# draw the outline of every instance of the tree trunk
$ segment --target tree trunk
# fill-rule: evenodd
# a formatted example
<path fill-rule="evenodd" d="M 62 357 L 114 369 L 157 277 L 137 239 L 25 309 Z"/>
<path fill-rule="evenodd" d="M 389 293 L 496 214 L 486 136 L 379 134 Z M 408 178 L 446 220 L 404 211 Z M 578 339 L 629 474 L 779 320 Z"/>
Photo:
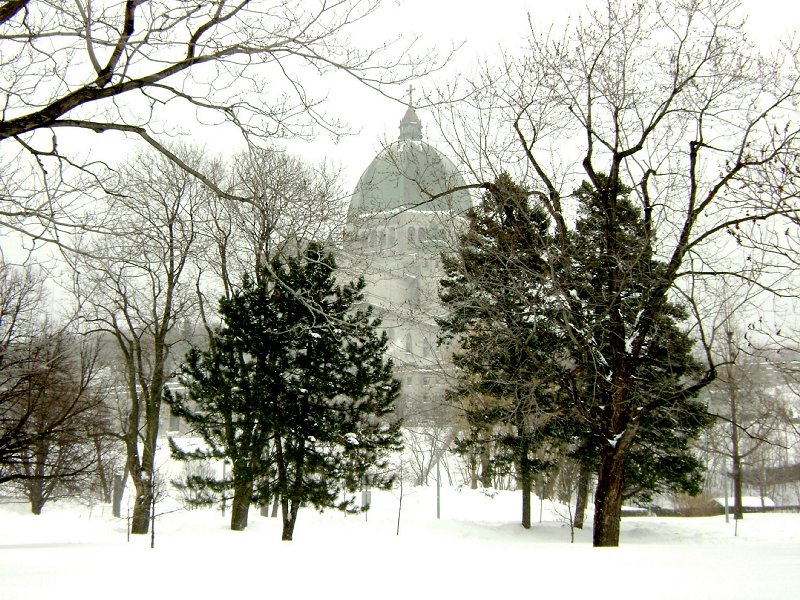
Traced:
<path fill-rule="evenodd" d="M 156 437 L 149 437 L 149 432 L 143 443 L 141 462 L 139 464 L 137 455 L 129 456 L 128 465 L 129 473 L 133 482 L 136 495 L 134 503 L 131 525 L 131 533 L 138 535 L 149 533 L 151 512 L 153 501 L 155 475 L 154 470 Z M 149 423 L 147 429 L 150 429 Z"/>
<path fill-rule="evenodd" d="M 519 465 L 520 472 L 519 475 L 520 486 L 522 494 L 522 526 L 526 529 L 530 529 L 531 525 L 531 497 L 533 480 L 528 455 L 528 445 L 525 431 L 521 429 L 521 435 Z"/>
<path fill-rule="evenodd" d="M 243 482 L 235 484 L 234 489 L 234 493 L 231 506 L 231 517 L 230 528 L 234 531 L 243 531 L 246 527 L 248 523 L 248 517 L 253 487 L 253 482 Z"/>
<path fill-rule="evenodd" d="M 600 452 L 600 464 L 598 474 L 598 481 L 595 494 L 595 507 L 593 541 L 593 547 L 615 547 L 619 545 L 620 525 L 621 512 L 623 500 L 624 467 L 628 453 L 628 447 L 618 443 L 614 446 L 604 446 Z"/>
<path fill-rule="evenodd" d="M 41 515 L 43 507 L 46 501 L 44 490 L 44 483 L 40 480 L 32 480 L 27 483 L 32 514 L 37 515 Z"/>
<path fill-rule="evenodd" d="M 146 483 L 143 481 L 141 487 L 137 486 L 137 490 L 131 523 L 131 534 L 147 534 L 149 530 L 152 502 L 153 498 L 152 491 L 152 486 L 148 480 Z"/>
<path fill-rule="evenodd" d="M 731 393 L 730 405 L 731 427 L 732 457 L 732 467 L 734 506 L 734 519 L 743 519 L 742 494 L 742 459 L 739 446 L 739 436 L 737 408 L 737 399 L 735 395 Z"/>
<path fill-rule="evenodd" d="M 153 341 L 153 361 L 148 373 L 146 362 L 142 357 L 146 352 L 142 349 L 141 340 L 137 338 L 135 346 L 136 352 L 126 357 L 130 405 L 128 419 L 128 429 L 125 435 L 125 443 L 127 456 L 126 465 L 136 491 L 131 528 L 131 534 L 147 534 L 149 530 L 150 512 L 153 499 L 155 476 L 155 458 L 159 429 L 159 423 L 163 386 L 165 382 L 165 362 L 168 349 L 163 340 L 168 331 L 164 330 Z M 141 440 L 141 457 L 139 452 Z"/>
<path fill-rule="evenodd" d="M 734 519 L 743 519 L 743 485 L 742 478 L 741 457 L 739 454 L 738 447 L 735 447 L 732 459 L 733 467 L 733 491 L 734 509 L 733 513 Z"/>
<path fill-rule="evenodd" d="M 273 518 L 277 518 L 280 506 L 280 499 L 279 495 L 273 495 L 272 497 L 268 497 L 260 508 L 260 514 L 262 517 Z"/>
<path fill-rule="evenodd" d="M 158 432 L 159 403 L 161 399 L 155 399 L 148 408 L 145 427 L 146 433 L 142 447 L 141 463 L 137 464 L 138 457 L 134 454 L 128 461 L 129 471 L 133 481 L 136 492 L 132 521 L 131 534 L 147 534 L 149 530 L 149 521 L 154 489 L 153 488 L 155 475 L 155 455 Z"/>
<path fill-rule="evenodd" d="M 583 529 L 584 524 L 585 512 L 587 504 L 590 478 L 591 478 L 591 469 L 587 466 L 581 463 L 578 478 L 576 494 L 576 503 L 573 527 L 577 529 Z"/>
<path fill-rule="evenodd" d="M 274 441 L 275 455 L 281 501 L 282 522 L 282 541 L 291 541 L 303 493 L 305 458 L 305 441 L 301 439 L 296 440 L 296 446 L 288 456 L 284 451 L 284 440 L 278 435 L 274 435 Z M 290 472 L 292 481 L 290 486 Z M 308 415 L 306 410 L 303 415 Z"/>
<path fill-rule="evenodd" d="M 480 463 L 480 477 L 482 488 L 487 489 L 493 487 L 492 476 L 492 472 L 490 458 L 490 451 L 488 445 L 486 443 L 481 446 Z"/>
<path fill-rule="evenodd" d="M 532 478 L 523 476 L 521 481 L 522 501 L 522 526 L 526 529 L 530 529 L 531 525 L 531 504 L 532 482 Z"/>
<path fill-rule="evenodd" d="M 95 452 L 96 470 L 99 484 L 101 489 L 102 499 L 103 503 L 109 503 L 112 499 L 112 483 L 109 479 L 103 452 L 103 446 L 99 436 L 95 436 L 93 440 Z"/>
<path fill-rule="evenodd" d="M 122 476 L 114 475 L 112 498 L 112 515 L 117 518 L 121 518 L 121 506 L 128 475 L 128 471 L 125 469 Z"/>
<path fill-rule="evenodd" d="M 296 522 L 299 507 L 299 503 L 295 501 L 291 502 L 281 497 L 282 517 L 283 521 L 282 526 L 282 541 L 292 541 L 293 532 Z"/>
<path fill-rule="evenodd" d="M 470 479 L 470 489 L 476 490 L 478 486 L 477 458 L 475 451 L 470 451 L 468 459 L 468 468 Z"/>

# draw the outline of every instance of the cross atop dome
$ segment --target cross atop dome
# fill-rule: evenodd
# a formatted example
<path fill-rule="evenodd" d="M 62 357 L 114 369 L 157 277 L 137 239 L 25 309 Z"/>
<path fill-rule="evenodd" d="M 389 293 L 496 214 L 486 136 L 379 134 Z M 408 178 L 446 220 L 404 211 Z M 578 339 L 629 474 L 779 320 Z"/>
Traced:
<path fill-rule="evenodd" d="M 413 92 L 415 89 L 413 85 L 409 84 L 407 91 L 408 95 L 408 107 L 406 112 L 400 123 L 400 127 L 399 141 L 405 141 L 410 140 L 419 141 L 423 140 L 421 122 L 413 107 Z"/>
<path fill-rule="evenodd" d="M 408 94 L 408 105 L 409 107 L 413 107 L 413 92 L 416 88 L 411 84 L 409 84 L 409 86 L 407 90 Z"/>

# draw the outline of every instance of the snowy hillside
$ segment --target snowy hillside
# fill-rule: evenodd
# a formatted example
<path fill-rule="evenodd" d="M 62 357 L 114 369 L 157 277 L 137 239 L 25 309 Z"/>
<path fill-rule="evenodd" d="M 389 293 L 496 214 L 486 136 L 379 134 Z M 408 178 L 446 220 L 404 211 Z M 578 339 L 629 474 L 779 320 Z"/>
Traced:
<path fill-rule="evenodd" d="M 689 519 L 667 518 L 625 518 L 620 549 L 592 549 L 590 530 L 578 532 L 575 544 L 570 544 L 569 528 L 545 500 L 539 524 L 539 503 L 534 501 L 534 526 L 528 532 L 518 525 L 519 495 L 505 491 L 492 497 L 471 490 L 443 489 L 440 520 L 436 520 L 435 487 L 405 489 L 397 536 L 399 493 L 372 493 L 373 508 L 366 517 L 301 510 L 294 542 L 281 542 L 279 520 L 264 518 L 253 511 L 246 532 L 231 532 L 218 510 L 179 511 L 164 515 L 156 523 L 155 549 L 149 549 L 150 537 L 126 540 L 125 522 L 109 518 L 109 508 L 49 505 L 40 518 L 28 514 L 26 505 L 0 505 L 0 599 L 21 600 L 49 598 L 114 599 L 153 598 L 320 598 L 483 598 L 487 597 L 661 599 L 800 599 L 800 514 L 747 514 L 734 538 L 734 524 L 721 517 Z"/>

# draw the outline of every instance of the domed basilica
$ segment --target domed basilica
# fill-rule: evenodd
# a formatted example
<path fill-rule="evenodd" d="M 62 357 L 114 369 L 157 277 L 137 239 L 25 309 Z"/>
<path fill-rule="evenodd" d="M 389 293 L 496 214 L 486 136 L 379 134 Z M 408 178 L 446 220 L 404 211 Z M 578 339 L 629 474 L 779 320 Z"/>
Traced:
<path fill-rule="evenodd" d="M 375 309 L 389 338 L 389 354 L 395 363 L 397 377 L 402 380 L 401 410 L 409 422 L 424 422 L 442 399 L 446 385 L 447 355 L 437 345 L 438 328 L 434 319 L 442 310 L 438 298 L 438 284 L 443 275 L 440 256 L 463 223 L 463 217 L 472 204 L 469 192 L 463 189 L 450 193 L 448 191 L 466 184 L 451 161 L 423 139 L 422 123 L 410 104 L 401 121 L 398 140 L 381 151 L 363 172 L 352 195 L 348 212 L 344 245 L 345 267 L 349 275 L 363 275 L 367 284 L 366 299 Z"/>

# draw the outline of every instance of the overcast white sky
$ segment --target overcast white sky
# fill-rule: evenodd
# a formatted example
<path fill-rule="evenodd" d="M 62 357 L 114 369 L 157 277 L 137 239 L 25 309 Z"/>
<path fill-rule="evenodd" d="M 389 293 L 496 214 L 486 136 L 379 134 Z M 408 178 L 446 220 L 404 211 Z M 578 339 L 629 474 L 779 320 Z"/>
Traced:
<path fill-rule="evenodd" d="M 458 73 L 468 72 L 480 58 L 491 59 L 501 45 L 509 50 L 516 49 L 528 32 L 527 15 L 544 30 L 554 23 L 556 28 L 575 18 L 589 4 L 596 5 L 603 0 L 478 0 L 386 0 L 380 14 L 373 20 L 381 26 L 369 28 L 376 39 L 391 37 L 400 32 L 420 36 L 421 47 L 436 47 L 443 53 L 453 44 L 464 44 L 446 71 L 420 80 L 413 85 L 419 90 L 430 89 Z M 322 138 L 301 151 L 311 156 L 326 156 L 344 167 L 346 185 L 350 190 L 385 141 L 393 141 L 397 137 L 399 121 L 405 110 L 403 106 L 369 90 L 350 85 L 330 90 L 328 109 L 335 115 L 351 123 L 360 133 L 335 145 Z M 800 28 L 800 3 L 796 0 L 742 0 L 743 7 L 748 14 L 748 34 L 760 45 L 768 45 Z M 435 144 L 436 132 L 431 130 L 434 124 L 423 108 L 419 114 L 427 133 Z"/>
<path fill-rule="evenodd" d="M 414 81 L 417 96 L 474 69 L 477 62 L 497 56 L 500 46 L 512 52 L 520 46 L 528 31 L 528 13 L 533 23 L 544 30 L 552 26 L 556 32 L 584 10 L 587 4 L 600 5 L 606 0 L 422 0 L 384 0 L 383 7 L 353 35 L 353 44 L 367 47 L 402 34 L 419 37 L 419 48 L 433 48 L 444 54 L 454 45 L 461 48 L 444 71 Z M 348 123 L 357 134 L 335 142 L 323 135 L 311 143 L 289 144 L 289 150 L 312 160 L 325 159 L 342 167 L 345 191 L 351 191 L 360 175 L 384 144 L 397 139 L 399 122 L 405 110 L 404 105 L 343 77 L 322 80 L 328 87 L 325 109 L 330 115 Z M 800 28 L 800 3 L 796 0 L 740 0 L 749 13 L 748 28 L 752 39 L 760 44 L 767 44 Z M 188 123 L 185 129 L 193 134 L 193 142 L 206 145 L 210 152 L 228 155 L 242 142 L 240 136 L 228 137 L 225 128 L 201 128 Z M 76 141 L 80 146 L 92 148 L 95 154 L 107 158 L 130 149 L 131 144 L 121 144 L 120 135 L 81 133 Z M 442 151 L 431 116 L 423 109 L 418 111 L 427 138 Z M 390 92 L 401 97 L 404 90 L 399 86 Z M 69 133 L 59 132 L 65 141 Z"/>
<path fill-rule="evenodd" d="M 469 72 L 479 59 L 489 60 L 498 53 L 500 45 L 509 50 L 517 49 L 528 31 L 527 15 L 544 30 L 553 22 L 556 30 L 578 14 L 588 2 L 601 3 L 605 0 L 428 0 L 385 0 L 382 9 L 353 41 L 366 46 L 370 40 L 390 39 L 401 33 L 420 36 L 420 47 L 440 48 L 443 53 L 454 44 L 464 44 L 446 72 L 418 80 L 414 84 L 419 91 L 430 90 L 460 73 Z M 327 111 L 348 123 L 358 134 L 335 143 L 323 136 L 309 144 L 293 144 L 289 150 L 315 160 L 324 157 L 344 168 L 343 189 L 347 193 L 351 192 L 358 178 L 385 142 L 397 139 L 399 121 L 406 109 L 403 105 L 366 88 L 352 84 L 332 86 L 328 93 Z M 800 2 L 796 0 L 742 0 L 743 8 L 749 13 L 748 32 L 753 40 L 761 45 L 768 45 L 800 28 Z M 131 144 L 121 144 L 120 135 L 87 133 L 78 143 L 93 150 L 95 155 L 108 158 L 130 149 Z M 191 127 L 198 143 L 206 143 L 210 152 L 228 154 L 234 150 L 217 127 L 200 131 L 200 127 Z M 423 109 L 418 111 L 429 139 L 444 152 L 444 145 L 436 142 L 438 136 L 430 115 Z M 393 92 L 402 96 L 402 89 Z"/>

